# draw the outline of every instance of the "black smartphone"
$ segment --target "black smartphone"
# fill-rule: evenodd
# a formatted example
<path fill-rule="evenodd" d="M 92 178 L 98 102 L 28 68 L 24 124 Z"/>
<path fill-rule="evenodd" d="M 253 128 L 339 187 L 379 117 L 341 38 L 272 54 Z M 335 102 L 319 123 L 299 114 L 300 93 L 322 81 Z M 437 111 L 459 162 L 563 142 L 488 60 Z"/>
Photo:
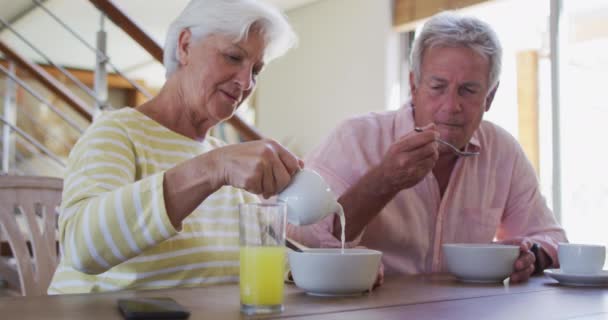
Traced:
<path fill-rule="evenodd" d="M 184 319 L 189 317 L 190 313 L 186 309 L 171 298 L 167 297 L 140 297 L 142 298 L 118 299 L 118 305 L 119 309 L 125 319 L 129 320 L 144 319 Z"/>

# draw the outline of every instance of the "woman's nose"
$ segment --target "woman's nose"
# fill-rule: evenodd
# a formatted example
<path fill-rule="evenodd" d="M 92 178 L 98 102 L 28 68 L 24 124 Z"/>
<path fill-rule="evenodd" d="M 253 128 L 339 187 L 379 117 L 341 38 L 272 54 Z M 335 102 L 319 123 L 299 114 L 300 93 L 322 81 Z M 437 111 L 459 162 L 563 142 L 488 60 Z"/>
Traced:
<path fill-rule="evenodd" d="M 236 82 L 243 91 L 251 90 L 254 84 L 253 76 L 251 70 L 248 68 L 243 68 L 236 76 L 235 82 Z"/>

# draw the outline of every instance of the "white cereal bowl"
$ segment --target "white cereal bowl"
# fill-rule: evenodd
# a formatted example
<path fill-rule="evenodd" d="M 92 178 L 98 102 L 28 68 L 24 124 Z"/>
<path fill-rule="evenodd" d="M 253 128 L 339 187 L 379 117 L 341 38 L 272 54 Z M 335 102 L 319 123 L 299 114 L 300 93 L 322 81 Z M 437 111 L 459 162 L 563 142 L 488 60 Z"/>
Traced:
<path fill-rule="evenodd" d="M 376 278 L 382 253 L 379 251 L 367 249 L 345 249 L 343 254 L 339 249 L 308 249 L 303 252 L 290 251 L 288 256 L 293 278 L 297 286 L 311 295 L 330 296 L 358 295 L 372 287 Z"/>
<path fill-rule="evenodd" d="M 514 269 L 514 263 L 519 255 L 519 246 L 512 245 L 492 244 L 443 244 L 443 251 L 449 272 L 462 281 L 471 282 L 501 282 L 511 275 Z"/>

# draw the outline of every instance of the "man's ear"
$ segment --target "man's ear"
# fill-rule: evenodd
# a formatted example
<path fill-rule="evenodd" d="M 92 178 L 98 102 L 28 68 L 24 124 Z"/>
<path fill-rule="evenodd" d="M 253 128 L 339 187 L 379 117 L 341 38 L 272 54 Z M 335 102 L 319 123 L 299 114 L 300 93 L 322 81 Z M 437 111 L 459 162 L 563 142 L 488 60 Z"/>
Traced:
<path fill-rule="evenodd" d="M 409 78 L 410 94 L 413 96 L 416 90 L 416 86 L 415 79 L 414 75 L 412 71 L 411 70 L 409 74 Z"/>
<path fill-rule="evenodd" d="M 485 109 L 486 113 L 490 108 L 495 96 L 497 90 L 499 86 L 500 82 L 499 81 L 496 85 L 490 92 L 486 98 L 486 104 Z"/>
<path fill-rule="evenodd" d="M 178 38 L 177 53 L 177 59 L 180 65 L 187 65 L 189 61 L 190 50 L 192 37 L 191 32 L 188 27 L 179 32 L 180 33 Z"/>

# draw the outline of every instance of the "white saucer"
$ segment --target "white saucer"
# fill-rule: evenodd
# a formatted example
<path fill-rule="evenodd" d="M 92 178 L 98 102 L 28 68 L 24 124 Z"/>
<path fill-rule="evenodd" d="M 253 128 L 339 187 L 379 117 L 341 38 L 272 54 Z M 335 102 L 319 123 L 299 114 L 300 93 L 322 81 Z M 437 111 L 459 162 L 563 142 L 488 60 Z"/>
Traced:
<path fill-rule="evenodd" d="M 578 286 L 590 286 L 601 287 L 608 286 L 608 270 L 603 270 L 598 273 L 590 274 L 578 274 L 566 273 L 559 269 L 549 269 L 544 271 L 548 276 L 558 281 L 561 285 Z"/>

